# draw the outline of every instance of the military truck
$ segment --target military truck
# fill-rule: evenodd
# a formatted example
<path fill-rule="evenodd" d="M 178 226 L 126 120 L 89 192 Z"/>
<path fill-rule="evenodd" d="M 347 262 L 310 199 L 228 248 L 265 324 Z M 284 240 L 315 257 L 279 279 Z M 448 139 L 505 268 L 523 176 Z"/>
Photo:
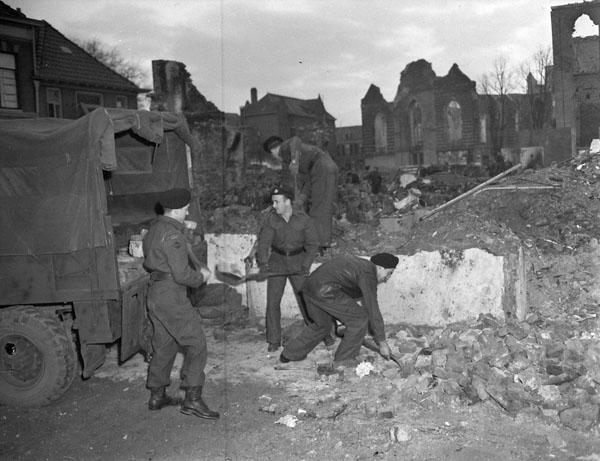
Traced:
<path fill-rule="evenodd" d="M 144 348 L 144 329 L 147 321 L 145 308 L 148 276 L 141 266 L 144 259 L 130 257 L 117 245 L 115 235 L 115 215 L 119 220 L 151 218 L 160 192 L 176 187 L 190 188 L 189 149 L 193 143 L 186 121 L 181 115 L 159 112 L 96 108 L 77 120 L 39 118 L 0 121 L 0 404 L 43 405 L 61 397 L 78 374 L 87 379 L 104 362 L 108 345 L 118 345 L 119 361 L 125 361 Z"/>

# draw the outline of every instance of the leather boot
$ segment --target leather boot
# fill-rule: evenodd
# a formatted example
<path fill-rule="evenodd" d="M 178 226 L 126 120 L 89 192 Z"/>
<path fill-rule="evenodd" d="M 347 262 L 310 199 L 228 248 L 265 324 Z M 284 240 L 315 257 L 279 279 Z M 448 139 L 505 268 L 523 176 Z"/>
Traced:
<path fill-rule="evenodd" d="M 208 408 L 201 395 L 202 393 L 202 386 L 196 386 L 187 388 L 185 398 L 181 407 L 181 413 L 188 415 L 192 415 L 207 419 L 219 419 L 219 413 Z"/>
<path fill-rule="evenodd" d="M 148 402 L 148 406 L 149 410 L 159 410 L 166 406 L 172 406 L 179 405 L 182 400 L 168 396 L 165 391 L 165 387 L 159 387 L 157 388 L 150 388 L 151 394 L 150 398 Z"/>

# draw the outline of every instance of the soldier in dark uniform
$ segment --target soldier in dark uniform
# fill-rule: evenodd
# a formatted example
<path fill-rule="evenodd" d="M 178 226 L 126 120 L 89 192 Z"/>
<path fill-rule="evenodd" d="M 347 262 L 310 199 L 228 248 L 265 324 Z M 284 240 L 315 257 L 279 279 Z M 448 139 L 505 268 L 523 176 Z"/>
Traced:
<path fill-rule="evenodd" d="M 187 296 L 187 287 L 198 287 L 208 279 L 210 272 L 207 268 L 193 269 L 189 263 L 187 240 L 184 234 L 184 221 L 188 211 L 190 200 L 190 192 L 184 189 L 174 189 L 168 192 L 159 200 L 165 212 L 155 220 L 144 239 L 143 244 L 145 259 L 144 266 L 150 273 L 150 283 L 147 300 L 149 316 L 154 328 L 152 343 L 153 353 L 148 369 L 147 386 L 152 392 L 148 404 L 150 410 L 158 410 L 167 405 L 175 404 L 174 400 L 166 394 L 165 389 L 170 383 L 170 374 L 176 354 L 181 347 L 184 353 L 184 360 L 181 372 L 181 387 L 185 389 L 185 398 L 181 407 L 181 413 L 214 420 L 219 417 L 218 413 L 209 409 L 202 398 L 202 390 L 205 378 L 204 369 L 207 359 L 207 346 L 199 312 L 193 308 Z"/>
<path fill-rule="evenodd" d="M 377 302 L 377 285 L 387 281 L 398 264 L 398 257 L 387 253 L 379 253 L 369 259 L 365 259 L 354 256 L 340 256 L 324 263 L 311 274 L 304 283 L 303 292 L 308 315 L 312 322 L 304 328 L 298 336 L 286 344 L 279 359 L 283 363 L 305 359 L 308 354 L 330 331 L 332 319 L 336 319 L 345 325 L 345 334 L 335 353 L 334 364 L 355 366 L 363 339 L 369 326 L 379 346 L 381 355 L 389 359 L 391 351 L 386 341 L 383 319 Z M 362 306 L 355 301 L 362 297 Z"/>
<path fill-rule="evenodd" d="M 305 213 L 293 209 L 292 202 L 295 196 L 290 188 L 277 186 L 271 190 L 272 210 L 265 217 L 263 224 L 258 234 L 256 256 L 258 266 L 261 271 L 284 272 L 298 272 L 298 275 L 274 277 L 269 278 L 267 284 L 266 333 L 269 352 L 277 351 L 281 344 L 281 328 L 280 324 L 281 314 L 280 304 L 286 283 L 289 278 L 303 317 L 307 321 L 306 313 L 299 293 L 306 276 L 310 272 L 310 268 L 318 250 L 319 242 L 316 230 L 312 220 Z"/>
<path fill-rule="evenodd" d="M 325 249 L 331 247 L 332 237 L 332 222 L 337 194 L 337 187 L 338 167 L 331 157 L 329 153 L 313 145 L 303 143 L 299 137 L 295 136 L 285 141 L 275 135 L 265 141 L 264 148 L 274 156 L 281 159 L 283 166 L 287 166 L 291 175 L 298 181 L 295 186 L 297 195 L 295 206 L 300 207 L 305 206 L 308 211 L 308 215 L 314 220 L 318 235 L 321 252 Z"/>

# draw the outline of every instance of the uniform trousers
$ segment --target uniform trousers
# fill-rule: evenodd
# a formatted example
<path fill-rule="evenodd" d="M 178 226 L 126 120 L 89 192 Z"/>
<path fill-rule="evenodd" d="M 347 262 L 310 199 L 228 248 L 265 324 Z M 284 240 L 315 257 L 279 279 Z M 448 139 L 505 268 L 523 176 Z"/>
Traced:
<path fill-rule="evenodd" d="M 204 370 L 207 359 L 207 345 L 202 326 L 200 313 L 193 308 L 187 296 L 186 287 L 178 284 L 171 280 L 151 281 L 148 294 L 148 313 L 154 328 L 152 341 L 153 353 L 148 369 L 147 388 L 156 388 L 170 385 L 170 375 L 174 360 L 178 351 L 182 350 L 184 357 L 181 373 L 181 388 L 203 386 L 205 378 Z"/>
<path fill-rule="evenodd" d="M 334 357 L 335 361 L 354 359 L 359 355 L 360 349 L 368 327 L 368 314 L 365 308 L 361 306 L 351 297 L 340 291 L 330 292 L 328 297 L 323 297 L 304 292 L 303 294 L 310 323 L 304 328 L 298 336 L 287 343 L 283 351 L 283 355 L 290 360 L 301 360 L 323 340 L 331 330 L 333 319 L 337 319 L 346 326 L 345 333 L 337 349 Z"/>
<path fill-rule="evenodd" d="M 299 307 L 301 314 L 306 324 L 308 320 L 303 300 L 300 294 L 305 278 L 303 274 L 285 277 L 272 277 L 267 280 L 267 302 L 265 323 L 266 329 L 266 339 L 269 344 L 281 344 L 281 301 L 287 280 L 289 279 Z"/>

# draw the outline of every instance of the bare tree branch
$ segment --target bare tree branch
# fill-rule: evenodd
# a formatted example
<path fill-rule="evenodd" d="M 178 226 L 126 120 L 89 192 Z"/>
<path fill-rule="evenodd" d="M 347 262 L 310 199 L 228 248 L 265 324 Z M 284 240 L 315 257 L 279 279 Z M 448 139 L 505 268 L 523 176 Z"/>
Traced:
<path fill-rule="evenodd" d="M 145 72 L 138 63 L 129 62 L 124 58 L 116 47 L 109 48 L 97 38 L 93 38 L 88 40 L 74 40 L 80 47 L 99 61 L 116 72 L 139 86 L 142 85 L 147 76 Z"/>

